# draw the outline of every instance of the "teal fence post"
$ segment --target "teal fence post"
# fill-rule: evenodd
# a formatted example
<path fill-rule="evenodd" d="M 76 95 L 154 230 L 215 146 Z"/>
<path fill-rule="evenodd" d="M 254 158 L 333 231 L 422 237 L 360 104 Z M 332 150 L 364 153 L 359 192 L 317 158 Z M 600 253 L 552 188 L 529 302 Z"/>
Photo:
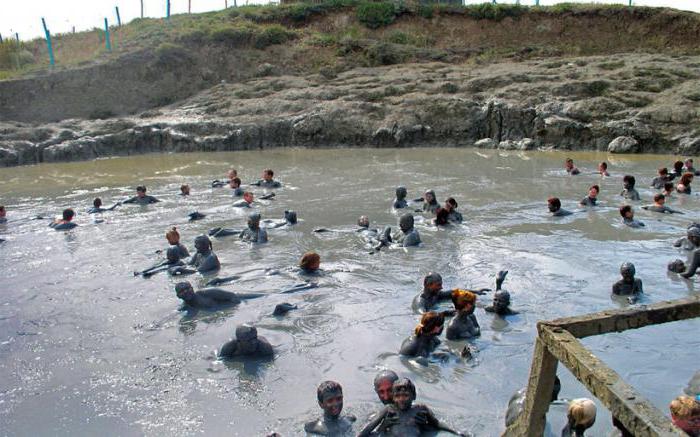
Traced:
<path fill-rule="evenodd" d="M 629 7 L 632 7 L 632 0 L 629 0 Z"/>
<path fill-rule="evenodd" d="M 45 32 L 45 36 L 47 43 L 47 49 L 49 56 L 50 63 L 51 67 L 55 67 L 55 60 L 53 51 L 51 38 L 50 33 L 46 25 L 45 19 L 42 16 L 42 24 Z"/>
<path fill-rule="evenodd" d="M 170 17 L 171 9 L 171 5 L 170 0 L 166 0 L 166 17 L 169 21 Z"/>
<path fill-rule="evenodd" d="M 119 8 L 118 6 L 115 6 L 117 22 L 119 27 L 121 27 L 122 23 L 121 22 Z"/>
<path fill-rule="evenodd" d="M 110 38 L 110 34 L 109 29 L 108 20 L 105 16 L 104 20 L 105 28 L 105 42 L 107 51 L 110 52 L 112 51 L 111 43 Z"/>
<path fill-rule="evenodd" d="M 535 6 L 539 6 L 539 0 L 535 0 Z"/>
<path fill-rule="evenodd" d="M 18 33 L 16 31 L 15 35 L 16 41 L 19 47 L 20 44 L 20 41 Z"/>
<path fill-rule="evenodd" d="M 2 33 L 1 35 L 0 33 L 0 44 L 3 43 Z"/>

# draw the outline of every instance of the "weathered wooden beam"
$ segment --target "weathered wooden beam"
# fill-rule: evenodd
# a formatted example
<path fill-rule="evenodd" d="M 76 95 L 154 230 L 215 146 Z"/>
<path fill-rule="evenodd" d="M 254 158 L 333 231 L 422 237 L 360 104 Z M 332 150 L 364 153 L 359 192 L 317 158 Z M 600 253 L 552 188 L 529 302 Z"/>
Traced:
<path fill-rule="evenodd" d="M 550 353 L 542 340 L 538 338 L 535 344 L 527 391 L 523 411 L 515 422 L 504 432 L 503 436 L 511 437 L 531 435 L 543 435 L 546 422 L 546 415 L 551 401 L 553 388 L 556 376 L 558 360 Z"/>
<path fill-rule="evenodd" d="M 677 300 L 660 302 L 655 304 L 624 309 L 612 310 L 538 323 L 543 325 L 560 327 L 571 333 L 574 337 L 579 338 L 615 332 L 620 332 L 630 329 L 635 329 L 651 325 L 700 317 L 700 296 L 694 296 Z"/>
<path fill-rule="evenodd" d="M 632 387 L 624 382 L 622 378 L 582 345 L 571 333 L 561 327 L 543 325 L 538 325 L 539 336 L 538 340 L 543 342 L 547 350 L 567 367 L 579 381 L 587 387 L 631 433 L 637 437 L 678 437 L 686 435 L 673 425 L 670 420 Z M 528 435 L 542 435 L 538 432 Z"/>

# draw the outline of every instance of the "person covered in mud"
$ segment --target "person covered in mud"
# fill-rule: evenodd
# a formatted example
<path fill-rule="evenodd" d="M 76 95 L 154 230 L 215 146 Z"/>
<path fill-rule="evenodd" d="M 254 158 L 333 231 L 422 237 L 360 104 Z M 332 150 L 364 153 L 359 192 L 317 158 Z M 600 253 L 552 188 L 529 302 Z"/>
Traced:
<path fill-rule="evenodd" d="M 4 224 L 7 223 L 7 219 L 6 214 L 7 214 L 6 209 L 4 205 L 0 205 L 0 224 Z"/>
<path fill-rule="evenodd" d="M 622 223 L 627 226 L 634 228 L 644 227 L 646 225 L 642 222 L 634 219 L 634 211 L 630 205 L 625 205 L 619 208 L 619 212 L 622 218 Z"/>
<path fill-rule="evenodd" d="M 667 199 L 672 197 L 672 195 L 675 191 L 674 183 L 670 182 L 666 182 L 663 187 L 663 189 L 662 193 Z"/>
<path fill-rule="evenodd" d="M 681 177 L 679 182 L 676 187 L 676 192 L 684 194 L 691 194 L 691 183 L 694 177 L 693 173 L 684 173 Z"/>
<path fill-rule="evenodd" d="M 600 187 L 597 185 L 592 185 L 588 191 L 588 195 L 581 200 L 579 204 L 586 207 L 593 206 L 597 206 L 597 197 L 600 191 Z"/>
<path fill-rule="evenodd" d="M 445 314 L 432 311 L 428 311 L 421 316 L 420 322 L 416 327 L 412 336 L 404 340 L 400 349 L 400 355 L 412 357 L 428 357 L 438 346 L 441 343 L 438 337 L 443 331 Z"/>
<path fill-rule="evenodd" d="M 452 340 L 467 339 L 480 336 L 480 327 L 474 313 L 476 301 L 476 295 L 469 291 L 456 289 L 452 291 L 451 298 L 456 311 L 456 315 L 449 323 L 446 332 L 446 338 Z"/>
<path fill-rule="evenodd" d="M 547 199 L 547 201 L 549 210 L 553 217 L 558 217 L 567 216 L 573 213 L 562 208 L 560 199 L 556 197 L 551 197 Z"/>
<path fill-rule="evenodd" d="M 700 172 L 695 169 L 694 166 L 694 162 L 692 158 L 688 158 L 684 161 L 684 165 L 683 170 L 686 173 L 690 173 L 694 175 L 699 175 L 700 173 Z"/>
<path fill-rule="evenodd" d="M 609 177 L 610 175 L 607 170 L 608 168 L 608 164 L 605 162 L 600 162 L 598 165 L 598 174 L 601 176 L 605 177 Z"/>
<path fill-rule="evenodd" d="M 400 378 L 392 385 L 392 395 L 393 403 L 386 406 L 361 430 L 357 437 L 367 437 L 377 435 L 402 437 L 419 436 L 427 433 L 443 431 L 464 437 L 464 434 L 457 432 L 439 421 L 434 414 L 427 406 L 420 404 L 412 405 L 416 398 L 416 390 L 414 384 L 407 378 Z"/>
<path fill-rule="evenodd" d="M 637 190 L 634 188 L 636 183 L 634 176 L 630 175 L 625 175 L 623 178 L 623 189 L 620 194 L 624 198 L 628 200 L 636 201 L 640 201 L 640 196 Z"/>
<path fill-rule="evenodd" d="M 240 208 L 250 208 L 254 201 L 254 197 L 252 192 L 247 191 L 243 193 L 243 199 L 234 202 L 233 207 Z"/>
<path fill-rule="evenodd" d="M 266 229 L 274 229 L 279 228 L 285 226 L 292 226 L 296 224 L 298 220 L 296 211 L 291 210 L 284 210 L 284 216 L 282 219 L 278 220 L 269 219 L 263 220 Z"/>
<path fill-rule="evenodd" d="M 180 187 L 180 191 L 179 195 L 183 197 L 186 197 L 190 195 L 190 186 L 187 184 L 182 184 Z"/>
<path fill-rule="evenodd" d="M 452 223 L 463 223 L 463 217 L 461 213 L 457 211 L 458 205 L 457 201 L 452 197 L 448 197 L 445 203 L 443 208 L 448 211 L 448 221 Z"/>
<path fill-rule="evenodd" d="M 120 203 L 127 204 L 134 204 L 145 205 L 160 202 L 158 199 L 153 196 L 146 194 L 147 190 L 146 186 L 136 186 L 136 196 L 130 198 Z"/>
<path fill-rule="evenodd" d="M 96 214 L 105 212 L 110 211 L 112 211 L 120 205 L 119 201 L 112 206 L 108 208 L 102 208 L 102 202 L 101 198 L 95 198 L 93 201 L 93 207 L 89 208 L 87 211 L 88 214 Z"/>
<path fill-rule="evenodd" d="M 670 175 L 672 180 L 681 178 L 684 172 L 683 169 L 684 166 L 683 161 L 678 160 L 674 162 L 673 167 L 673 171 Z"/>
<path fill-rule="evenodd" d="M 217 180 L 212 181 L 211 186 L 213 188 L 220 188 L 225 186 L 226 185 L 230 184 L 231 180 L 237 177 L 237 170 L 232 168 L 227 171 L 226 178 L 225 180 L 221 180 L 215 179 Z"/>
<path fill-rule="evenodd" d="M 666 197 L 664 194 L 659 193 L 654 195 L 653 199 L 654 203 L 652 205 L 648 205 L 642 206 L 642 209 L 648 210 L 653 212 L 673 214 L 674 213 L 679 214 L 683 214 L 683 212 L 673 209 L 665 205 Z"/>
<path fill-rule="evenodd" d="M 204 235 L 201 235 L 196 237 L 194 241 L 196 252 L 190 259 L 189 265 L 195 267 L 199 273 L 207 273 L 220 269 L 220 263 L 218 258 L 212 249 L 212 243 L 208 236 Z"/>
<path fill-rule="evenodd" d="M 576 167 L 575 168 L 574 162 L 572 158 L 567 158 L 565 161 L 565 169 L 568 175 L 576 175 L 580 174 L 580 170 Z"/>
<path fill-rule="evenodd" d="M 413 303 L 414 310 L 418 312 L 425 312 L 434 308 L 439 302 L 443 301 L 452 300 L 453 292 L 461 289 L 457 289 L 443 290 L 443 279 L 439 273 L 430 272 L 423 278 L 423 289 L 420 295 L 416 296 Z M 464 290 L 481 295 L 490 290 L 487 288 L 477 290 Z M 451 316 L 453 312 L 446 312 Z"/>
<path fill-rule="evenodd" d="M 242 182 L 240 178 L 236 177 L 233 177 L 229 182 L 229 186 L 232 190 L 232 194 L 234 197 L 238 197 L 243 196 L 244 192 L 244 191 L 241 187 Z"/>
<path fill-rule="evenodd" d="M 374 389 L 380 401 L 384 405 L 389 405 L 393 403 L 392 390 L 393 383 L 399 379 L 398 375 L 393 370 L 381 370 L 375 377 L 373 381 Z"/>
<path fill-rule="evenodd" d="M 690 258 L 690 264 L 686 266 L 686 265 L 683 261 L 679 259 L 675 260 L 668 264 L 668 270 L 674 273 L 678 273 L 681 276 L 687 279 L 690 278 L 696 274 L 698 268 L 700 268 L 700 249 L 696 249 L 691 252 Z"/>
<path fill-rule="evenodd" d="M 62 215 L 62 219 L 56 219 L 49 224 L 49 226 L 56 230 L 69 230 L 74 228 L 78 226 L 76 223 L 72 222 L 75 214 L 74 209 L 68 208 L 63 210 Z"/>
<path fill-rule="evenodd" d="M 689 225 L 687 229 L 687 236 L 676 240 L 673 244 L 674 247 L 682 248 L 684 250 L 695 250 L 700 248 L 700 224 L 694 224 Z"/>
<path fill-rule="evenodd" d="M 239 237 L 242 241 L 254 243 L 266 243 L 268 240 L 267 231 L 263 228 L 260 227 L 261 217 L 260 213 L 254 212 L 249 214 L 247 220 L 247 228 L 240 233 Z"/>
<path fill-rule="evenodd" d="M 632 303 L 636 302 L 643 292 L 643 287 L 642 280 L 638 278 L 635 278 L 636 270 L 634 264 L 625 261 L 620 268 L 620 273 L 623 278 L 612 285 L 612 294 L 618 296 L 628 296 L 628 300 Z"/>
<path fill-rule="evenodd" d="M 407 194 L 407 190 L 405 186 L 400 186 L 396 188 L 395 193 L 396 197 L 393 203 L 393 208 L 398 209 L 407 208 L 408 204 L 406 200 Z"/>
<path fill-rule="evenodd" d="M 229 360 L 237 358 L 270 359 L 274 358 L 274 351 L 272 346 L 266 338 L 258 336 L 257 329 L 253 326 L 249 324 L 241 324 L 236 327 L 235 334 L 235 339 L 232 339 L 223 345 L 220 350 L 218 356 L 220 359 Z"/>
<path fill-rule="evenodd" d="M 444 226 L 449 224 L 449 220 L 448 219 L 449 215 L 449 211 L 447 209 L 440 207 L 436 212 L 436 216 L 433 220 L 433 223 L 437 226 Z"/>
<path fill-rule="evenodd" d="M 352 415 L 341 415 L 343 408 L 343 393 L 341 385 L 334 381 L 325 381 L 318 386 L 317 391 L 317 397 L 318 403 L 323 412 L 323 416 L 316 420 L 308 422 L 304 425 L 304 431 L 310 434 L 332 436 L 340 436 L 348 434 L 352 431 L 353 424 L 356 420 L 356 417 Z"/>
<path fill-rule="evenodd" d="M 524 387 L 513 394 L 508 403 L 508 407 L 506 412 L 505 421 L 506 428 L 514 424 L 523 411 L 527 393 L 527 387 Z M 550 403 L 558 400 L 558 397 L 561 390 L 561 382 L 557 375 L 555 375 L 555 381 L 554 381 Z"/>
<path fill-rule="evenodd" d="M 422 209 L 425 212 L 429 212 L 435 214 L 440 207 L 439 203 L 436 198 L 434 190 L 427 190 L 424 195 L 423 200 L 424 201 Z"/>
<path fill-rule="evenodd" d="M 402 247 L 418 246 L 421 242 L 420 236 L 418 232 L 414 227 L 414 218 L 412 214 L 405 214 L 400 217 L 399 222 L 400 234 L 392 238 L 393 242 Z"/>
<path fill-rule="evenodd" d="M 657 175 L 652 181 L 651 186 L 656 189 L 663 189 L 665 184 L 672 181 L 673 177 L 669 175 L 667 167 L 662 167 L 657 170 Z"/>
<path fill-rule="evenodd" d="M 184 245 L 180 243 L 180 235 L 176 227 L 172 227 L 171 229 L 167 231 L 165 236 L 171 248 L 175 248 L 178 252 L 180 258 L 186 258 L 190 256 L 188 249 Z"/>
<path fill-rule="evenodd" d="M 166 261 L 157 264 L 151 267 L 140 272 L 134 272 L 134 276 L 140 275 L 145 278 L 153 275 L 160 272 L 165 271 L 170 271 L 170 269 L 185 266 L 185 263 L 181 259 L 180 255 L 180 251 L 177 246 L 172 246 L 167 249 L 166 254 Z"/>
<path fill-rule="evenodd" d="M 496 292 L 493 298 L 492 305 L 485 308 L 485 311 L 497 314 L 500 316 L 516 315 L 520 312 L 510 309 L 511 299 L 510 292 L 502 289 L 502 285 L 507 275 L 508 271 L 499 271 L 496 278 Z"/>
<path fill-rule="evenodd" d="M 279 188 L 283 185 L 281 183 L 273 179 L 274 174 L 273 170 L 269 169 L 265 169 L 262 173 L 262 178 L 256 182 L 249 184 L 251 185 L 258 186 L 264 188 Z"/>
<path fill-rule="evenodd" d="M 584 437 L 585 431 L 594 425 L 596 418 L 596 408 L 595 404 L 592 400 L 585 398 L 578 399 L 575 399 L 570 402 L 567 412 L 567 423 L 563 429 L 561 435 L 563 437 Z"/>
<path fill-rule="evenodd" d="M 177 297 L 183 301 L 183 308 L 204 309 L 216 309 L 228 306 L 234 306 L 240 304 L 243 300 L 247 300 L 265 296 L 265 293 L 236 293 L 218 288 L 206 288 L 195 291 L 189 281 L 178 282 L 175 286 L 175 290 Z"/>
<path fill-rule="evenodd" d="M 321 260 L 320 255 L 315 252 L 306 252 L 302 257 L 299 263 L 299 268 L 301 273 L 309 275 L 309 274 L 313 275 L 319 272 Z"/>

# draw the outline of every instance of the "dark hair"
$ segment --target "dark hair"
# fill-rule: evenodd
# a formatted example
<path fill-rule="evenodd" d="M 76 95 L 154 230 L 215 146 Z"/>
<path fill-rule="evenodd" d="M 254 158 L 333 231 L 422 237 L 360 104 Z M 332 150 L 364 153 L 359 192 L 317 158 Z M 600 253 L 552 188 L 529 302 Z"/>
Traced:
<path fill-rule="evenodd" d="M 334 381 L 325 381 L 318 386 L 317 391 L 317 398 L 319 403 L 323 402 L 324 395 L 335 393 L 340 393 L 342 396 L 342 388 L 340 384 Z"/>
<path fill-rule="evenodd" d="M 571 158 L 566 158 L 566 161 L 564 162 L 569 163 L 573 163 L 573 159 Z"/>
<path fill-rule="evenodd" d="M 302 257 L 300 261 L 300 265 L 299 266 L 303 269 L 307 270 L 313 264 L 320 263 L 320 257 L 317 253 L 313 252 L 306 252 Z"/>
<path fill-rule="evenodd" d="M 555 197 L 551 197 L 547 199 L 548 204 L 554 206 L 558 209 L 559 208 L 561 208 L 561 202 L 559 198 Z"/>
<path fill-rule="evenodd" d="M 672 191 L 674 187 L 673 183 L 671 182 L 668 182 L 664 183 L 664 190 L 668 191 Z"/>
<path fill-rule="evenodd" d="M 436 213 L 436 217 L 435 221 L 436 225 L 445 225 L 448 223 L 449 211 L 446 209 L 441 207 L 437 209 Z"/>
<path fill-rule="evenodd" d="M 74 210 L 70 208 L 66 208 L 68 209 L 64 209 L 62 213 L 63 220 L 70 221 L 73 217 L 75 214 Z"/>
<path fill-rule="evenodd" d="M 595 184 L 591 186 L 590 185 L 589 190 L 595 188 L 597 192 L 600 192 L 600 188 L 599 185 Z"/>
<path fill-rule="evenodd" d="M 0 205 L 0 211 L 4 211 L 5 210 L 5 206 L 4 205 Z"/>
<path fill-rule="evenodd" d="M 272 169 L 265 169 L 264 172 L 265 173 L 270 175 L 271 177 L 274 176 L 274 173 Z"/>
<path fill-rule="evenodd" d="M 603 169 L 607 169 L 608 167 L 607 163 L 605 162 L 601 162 L 600 165 L 601 167 L 602 165 Z"/>
<path fill-rule="evenodd" d="M 136 189 L 137 192 L 144 192 L 144 194 L 147 190 L 148 189 L 144 186 L 140 185 L 141 186 L 137 186 Z"/>
<path fill-rule="evenodd" d="M 677 173 L 681 171 L 684 165 L 683 161 L 675 161 L 673 165 L 674 169 Z"/>
<path fill-rule="evenodd" d="M 619 211 L 621 216 L 624 218 L 625 218 L 626 213 L 632 211 L 632 207 L 628 205 L 623 205 L 625 206 L 620 207 Z"/>
<path fill-rule="evenodd" d="M 631 175 L 625 175 L 623 178 L 623 182 L 625 182 L 629 184 L 633 187 L 635 185 L 636 181 L 635 177 Z"/>
<path fill-rule="evenodd" d="M 392 386 L 392 393 L 396 393 L 401 392 L 408 393 L 412 400 L 415 400 L 416 396 L 416 390 L 414 384 L 407 378 L 399 378 Z"/>
<path fill-rule="evenodd" d="M 185 189 L 189 189 L 189 185 L 187 184 L 182 184 L 180 188 L 181 191 L 184 191 Z"/>
<path fill-rule="evenodd" d="M 236 177 L 231 180 L 232 182 L 240 187 L 241 183 L 241 179 L 237 177 Z"/>
<path fill-rule="evenodd" d="M 660 201 L 665 199 L 665 195 L 660 193 L 654 195 L 653 200 L 656 202 Z"/>
<path fill-rule="evenodd" d="M 99 197 L 94 199 L 93 204 L 94 207 L 99 208 L 102 204 L 102 202 L 100 198 Z"/>
<path fill-rule="evenodd" d="M 665 175 L 668 174 L 668 169 L 666 167 L 662 167 L 658 169 L 658 173 L 661 175 Z"/>
<path fill-rule="evenodd" d="M 680 180 L 680 184 L 687 186 L 691 183 L 694 175 L 691 173 L 685 173 L 681 176 Z"/>
<path fill-rule="evenodd" d="M 415 335 L 424 335 L 429 333 L 434 330 L 434 328 L 444 326 L 444 314 L 432 311 L 428 311 L 422 315 L 420 323 L 416 326 L 415 331 Z"/>
<path fill-rule="evenodd" d="M 459 207 L 458 206 L 458 203 L 456 201 L 453 197 L 448 197 L 446 201 L 448 203 L 454 207 L 455 208 Z"/>

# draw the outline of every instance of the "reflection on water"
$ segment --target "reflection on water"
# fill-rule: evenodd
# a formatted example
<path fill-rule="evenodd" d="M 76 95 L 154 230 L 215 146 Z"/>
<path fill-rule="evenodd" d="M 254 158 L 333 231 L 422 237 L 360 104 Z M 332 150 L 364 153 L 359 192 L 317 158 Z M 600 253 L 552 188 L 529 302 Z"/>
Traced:
<path fill-rule="evenodd" d="M 687 214 L 666 216 L 636 209 L 646 229 L 628 229 L 619 223 L 621 179 L 627 172 L 635 175 L 642 198 L 650 201 L 654 191 L 647 188 L 658 166 L 676 160 L 671 156 L 614 157 L 603 154 L 571 154 L 585 174 L 568 178 L 562 168 L 564 154 L 449 149 L 365 150 L 297 150 L 148 156 L 4 169 L 0 175 L 0 201 L 8 206 L 10 224 L 0 227 L 0 284 L 0 422 L 6 434 L 98 434 L 107 428 L 119 435 L 187 435 L 198 433 L 252 436 L 275 430 L 286 436 L 300 435 L 303 423 L 319 414 L 314 391 L 319 382 L 332 378 L 344 385 L 346 409 L 362 420 L 378 406 L 370 381 L 378 370 L 387 367 L 415 380 L 419 398 L 455 427 L 486 436 L 499 435 L 508 398 L 526 383 L 537 321 L 627 305 L 610 299 L 609 293 L 622 261 L 634 261 L 647 293 L 644 304 L 696 294 L 694 284 L 665 274 L 666 262 L 683 255 L 670 245 L 700 209 L 697 195 L 670 200 L 669 205 Z M 270 295 L 215 313 L 182 314 L 173 291 L 175 280 L 162 273 L 146 279 L 131 274 L 158 261 L 168 227 L 177 226 L 191 251 L 194 237 L 218 226 L 243 228 L 246 212 L 233 210 L 228 189 L 209 189 L 209 181 L 222 177 L 231 165 L 246 182 L 257 179 L 262 169 L 270 166 L 285 185 L 273 200 L 258 203 L 263 218 L 281 219 L 286 208 L 298 211 L 300 222 L 295 227 L 269 230 L 270 243 L 254 248 L 233 238 L 216 239 L 213 246 L 222 264 L 222 276 L 261 267 L 280 270 L 282 275 L 253 274 L 226 288 L 237 291 L 264 291 Z M 426 272 L 441 271 L 446 287 L 493 287 L 495 273 L 502 268 L 511 271 L 505 284 L 520 315 L 504 320 L 483 311 L 491 296 L 480 296 L 476 312 L 483 334 L 471 342 L 472 359 L 459 356 L 466 342 L 443 342 L 443 359 L 409 360 L 396 355 L 401 343 L 418 321 L 410 305 Z M 693 321 L 585 340 L 598 353 L 661 409 L 684 387 L 697 367 L 698 323 Z M 396 185 L 406 185 L 411 199 L 432 188 L 441 200 L 454 195 L 466 220 L 463 226 L 436 230 L 428 220 L 416 220 L 424 245 L 416 250 L 391 249 L 370 255 L 362 238 L 354 232 L 312 233 L 318 227 L 352 231 L 358 215 L 369 215 L 373 227 L 396 226 L 397 216 L 390 207 Z M 242 322 L 252 322 L 279 352 L 273 363 L 219 363 L 214 353 Z M 309 249 L 321 253 L 326 274 L 316 279 L 320 287 L 291 294 L 274 293 L 301 280 L 290 270 Z M 162 203 L 148 207 L 124 206 L 95 219 L 84 213 L 98 195 L 106 205 L 130 195 L 137 184 L 145 184 Z M 601 207 L 554 220 L 546 215 L 546 197 L 560 196 L 566 209 L 574 210 L 593 182 L 601 185 Z M 37 214 L 56 215 L 65 207 L 76 208 L 78 228 L 65 234 L 46 227 L 47 220 L 32 220 Z M 587 394 L 562 367 L 562 397 L 573 398 Z M 593 173 L 598 161 L 608 159 L 613 177 L 603 179 Z M 299 306 L 284 317 L 272 317 L 273 308 L 284 301 Z M 552 432 L 557 433 L 563 424 L 563 405 L 550 414 Z M 602 411 L 593 434 L 602 436 L 609 428 L 610 420 Z M 208 217 L 189 223 L 187 214 L 197 209 Z M 190 198 L 177 196 L 182 183 L 191 184 Z M 195 276 L 187 279 L 200 288 L 209 278 Z"/>

